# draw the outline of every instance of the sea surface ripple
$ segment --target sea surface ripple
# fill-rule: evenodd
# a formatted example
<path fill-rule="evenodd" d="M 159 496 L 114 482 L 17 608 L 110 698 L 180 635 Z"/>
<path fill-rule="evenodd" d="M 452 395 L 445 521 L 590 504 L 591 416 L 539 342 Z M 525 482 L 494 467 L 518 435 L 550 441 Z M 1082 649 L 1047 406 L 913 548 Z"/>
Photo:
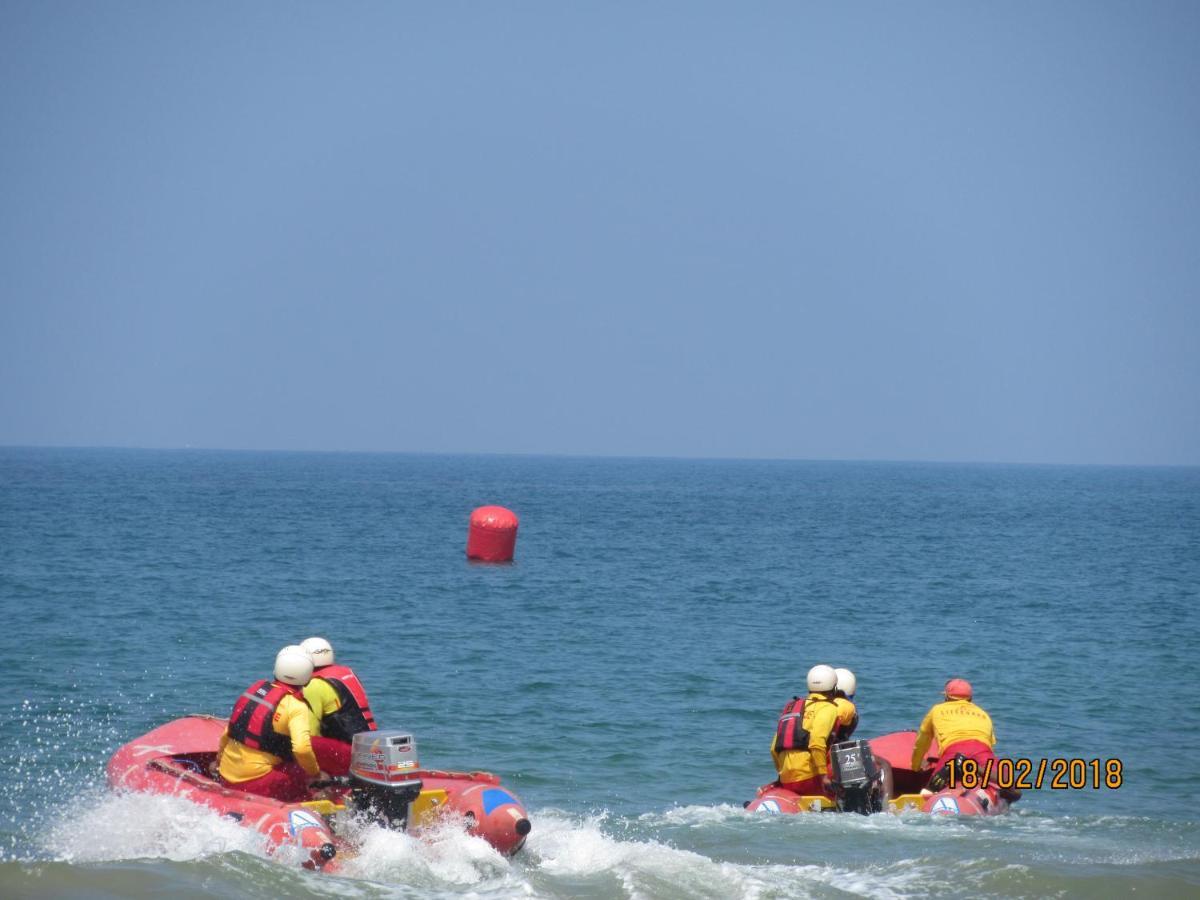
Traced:
<path fill-rule="evenodd" d="M 16 678 L 0 709 L 0 894 L 22 897 L 252 896 L 449 897 L 908 897 L 1174 896 L 1200 894 L 1200 774 L 1190 763 L 1199 742 L 1200 469 L 0 448 L 0 648 Z M 457 831 L 424 841 L 380 831 L 348 872 L 334 878 L 301 871 L 267 857 L 255 834 L 179 799 L 110 793 L 102 767 L 118 745 L 189 711 L 226 715 L 238 692 L 268 672 L 277 648 L 322 633 L 364 680 L 381 723 L 413 731 L 427 766 L 495 771 L 525 799 L 535 826 L 526 850 L 511 862 Z M 1121 759 L 1122 788 L 1029 791 L 1011 816 L 984 821 L 935 821 L 926 817 L 748 816 L 740 805 L 773 776 L 768 748 L 776 714 L 816 661 L 856 670 L 862 736 L 915 727 L 949 675 L 967 676 L 995 721 L 1003 757 Z M 468 565 L 463 554 L 469 510 L 494 502 L 521 515 L 515 565 Z"/>

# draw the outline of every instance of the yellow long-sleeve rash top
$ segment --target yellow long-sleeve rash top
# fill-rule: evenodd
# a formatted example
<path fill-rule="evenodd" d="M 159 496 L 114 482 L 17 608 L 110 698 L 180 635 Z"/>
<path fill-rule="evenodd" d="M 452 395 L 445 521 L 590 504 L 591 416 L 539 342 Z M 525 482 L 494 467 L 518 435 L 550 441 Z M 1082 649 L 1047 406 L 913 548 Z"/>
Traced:
<path fill-rule="evenodd" d="M 311 776 L 319 775 L 320 768 L 312 749 L 310 723 L 309 719 L 311 711 L 305 702 L 289 694 L 280 701 L 272 717 L 272 728 L 276 733 L 289 736 L 293 754 L 298 764 Z M 281 758 L 261 750 L 253 749 L 230 737 L 227 729 L 220 739 L 219 770 L 222 777 L 230 783 L 244 782 L 261 777 L 284 762 Z"/>
<path fill-rule="evenodd" d="M 776 748 L 777 735 L 773 740 L 771 750 L 780 781 L 785 783 L 801 781 L 828 774 L 828 740 L 838 721 L 838 708 L 825 694 L 810 693 L 806 699 L 801 725 L 809 734 L 808 749 L 779 752 Z"/>
<path fill-rule="evenodd" d="M 921 723 L 912 758 L 912 769 L 919 770 L 932 740 L 936 736 L 939 749 L 943 752 L 957 742 L 971 740 L 984 742 L 990 747 L 995 747 L 996 739 L 992 722 L 988 713 L 968 700 L 956 699 L 937 704 L 931 708 Z"/>
<path fill-rule="evenodd" d="M 837 706 L 838 712 L 838 726 L 850 726 L 854 721 L 857 715 L 856 706 L 852 701 L 845 697 L 836 697 L 833 702 Z"/>
<path fill-rule="evenodd" d="M 309 707 L 309 722 L 311 735 L 321 735 L 321 720 L 326 716 L 338 711 L 341 707 L 341 701 L 335 689 L 329 682 L 315 675 L 303 689 L 304 695 Z"/>

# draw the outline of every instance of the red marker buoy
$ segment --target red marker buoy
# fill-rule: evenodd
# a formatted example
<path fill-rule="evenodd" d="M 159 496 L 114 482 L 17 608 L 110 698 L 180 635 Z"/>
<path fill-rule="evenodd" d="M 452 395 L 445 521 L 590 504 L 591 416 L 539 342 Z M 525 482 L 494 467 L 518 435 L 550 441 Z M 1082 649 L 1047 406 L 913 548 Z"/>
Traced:
<path fill-rule="evenodd" d="M 490 562 L 507 562 L 513 559 L 518 526 L 518 517 L 512 511 L 500 506 L 486 506 L 475 509 L 472 513 L 470 519 L 467 548 L 468 559 Z"/>

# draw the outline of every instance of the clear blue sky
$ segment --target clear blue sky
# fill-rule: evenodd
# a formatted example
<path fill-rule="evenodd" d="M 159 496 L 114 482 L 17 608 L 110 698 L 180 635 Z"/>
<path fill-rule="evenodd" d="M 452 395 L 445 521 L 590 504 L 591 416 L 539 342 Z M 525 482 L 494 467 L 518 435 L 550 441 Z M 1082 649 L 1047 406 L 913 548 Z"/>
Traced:
<path fill-rule="evenodd" d="M 1192 2 L 643 3 L 639 2 L 311 3 L 3 2 L 0 18 L 0 444 L 1200 464 L 1200 4 Z"/>

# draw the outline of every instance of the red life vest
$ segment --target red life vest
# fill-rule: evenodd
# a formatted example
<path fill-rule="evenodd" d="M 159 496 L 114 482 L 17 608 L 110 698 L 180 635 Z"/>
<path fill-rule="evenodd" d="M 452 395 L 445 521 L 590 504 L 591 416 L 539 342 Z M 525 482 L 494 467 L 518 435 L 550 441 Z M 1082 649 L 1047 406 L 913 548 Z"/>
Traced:
<path fill-rule="evenodd" d="M 250 686 L 236 701 L 229 720 L 228 729 L 229 736 L 248 747 L 266 752 L 287 760 L 293 757 L 290 735 L 280 734 L 273 729 L 272 720 L 279 703 L 289 694 L 303 701 L 304 697 L 300 688 L 274 681 L 261 680 Z"/>
<path fill-rule="evenodd" d="M 810 735 L 808 731 L 802 727 L 802 720 L 807 698 L 795 697 L 783 709 L 777 726 L 776 743 L 777 752 L 808 749 Z M 832 702 L 825 698 L 817 698 L 813 702 Z"/>
<path fill-rule="evenodd" d="M 806 702 L 805 698 L 794 697 L 792 701 L 785 705 L 778 721 L 776 739 L 776 751 L 781 752 L 795 750 L 805 750 L 808 746 L 809 734 L 801 725 L 804 708 Z"/>
<path fill-rule="evenodd" d="M 350 744 L 355 733 L 378 729 L 364 689 L 356 675 L 349 667 L 333 664 L 316 669 L 313 677 L 325 680 L 332 686 L 339 698 L 340 706 L 336 712 L 326 715 L 320 720 L 321 735 Z"/>

